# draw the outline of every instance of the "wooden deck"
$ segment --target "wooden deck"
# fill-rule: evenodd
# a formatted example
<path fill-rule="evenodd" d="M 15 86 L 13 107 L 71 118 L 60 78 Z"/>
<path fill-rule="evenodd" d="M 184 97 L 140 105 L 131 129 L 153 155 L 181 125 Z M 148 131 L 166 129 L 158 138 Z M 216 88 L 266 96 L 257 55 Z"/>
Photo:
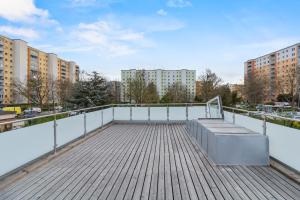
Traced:
<path fill-rule="evenodd" d="M 0 199 L 68 199 L 177 199 L 256 199 L 300 199 L 300 186 L 270 167 L 218 167 L 208 160 L 201 150 L 188 135 L 183 124 L 174 124 L 170 125 L 164 124 L 150 125 L 116 124 L 92 137 L 83 143 L 30 174 L 4 190 L 0 192 Z"/>

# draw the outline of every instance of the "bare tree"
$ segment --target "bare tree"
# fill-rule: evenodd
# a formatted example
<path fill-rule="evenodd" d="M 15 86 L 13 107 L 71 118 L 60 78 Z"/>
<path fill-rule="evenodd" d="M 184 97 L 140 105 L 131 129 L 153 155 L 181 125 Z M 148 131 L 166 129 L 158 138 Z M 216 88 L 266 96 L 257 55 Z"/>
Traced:
<path fill-rule="evenodd" d="M 298 71 L 294 68 L 287 68 L 285 74 L 285 78 L 281 78 L 278 80 L 276 85 L 281 96 L 284 97 L 285 97 L 285 101 L 289 102 L 292 106 L 294 106 L 297 94 L 298 94 L 298 87 L 299 78 Z"/>
<path fill-rule="evenodd" d="M 264 101 L 266 90 L 266 85 L 267 81 L 266 77 L 259 77 L 251 74 L 251 75 L 246 78 L 248 79 L 245 79 L 244 87 L 244 91 L 246 99 L 250 104 L 256 104 L 261 103 Z"/>
<path fill-rule="evenodd" d="M 154 83 L 150 82 L 146 87 L 144 91 L 143 103 L 158 103 L 160 99 L 158 94 L 156 85 Z"/>
<path fill-rule="evenodd" d="M 169 87 L 167 92 L 161 100 L 162 103 L 185 103 L 189 101 L 188 96 L 186 88 L 186 86 L 185 86 L 180 83 L 176 83 Z"/>
<path fill-rule="evenodd" d="M 218 87 L 219 87 L 222 82 L 222 79 L 220 78 L 214 73 L 209 69 L 205 69 L 207 70 L 198 78 L 200 82 L 201 90 L 200 94 L 201 98 L 204 102 L 208 102 L 207 101 L 215 96 L 216 96 Z"/>
<path fill-rule="evenodd" d="M 66 104 L 66 103 L 71 96 L 72 94 L 72 87 L 73 87 L 72 83 L 68 80 L 57 80 L 55 83 L 55 95 L 58 103 L 64 107 Z"/>
<path fill-rule="evenodd" d="M 127 90 L 127 97 L 129 97 L 130 103 L 132 99 L 135 103 L 143 103 L 146 85 L 144 72 L 142 71 L 136 73 L 135 78 L 131 79 L 129 79 Z"/>
<path fill-rule="evenodd" d="M 23 97 L 30 104 L 39 105 L 42 109 L 42 107 L 48 100 L 49 88 L 49 84 L 47 78 L 43 76 L 41 72 L 37 72 L 33 74 L 32 73 L 29 79 L 25 82 L 21 82 L 20 80 L 14 80 L 12 84 L 13 92 L 15 97 Z"/>

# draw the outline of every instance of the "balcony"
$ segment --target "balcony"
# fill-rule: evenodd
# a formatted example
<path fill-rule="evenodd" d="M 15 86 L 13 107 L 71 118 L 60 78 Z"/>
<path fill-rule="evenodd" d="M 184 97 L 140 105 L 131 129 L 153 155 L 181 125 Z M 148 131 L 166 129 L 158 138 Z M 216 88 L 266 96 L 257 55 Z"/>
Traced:
<path fill-rule="evenodd" d="M 78 115 L 45 123 L 9 131 L 0 134 L 0 175 L 6 175 L 22 170 L 24 175 L 16 181 L 0 190 L 0 199 L 300 199 L 300 185 L 296 182 L 282 174 L 271 166 L 218 165 L 208 158 L 207 154 L 199 144 L 197 138 L 189 132 L 189 129 L 198 130 L 192 127 L 187 127 L 187 123 L 201 118 L 222 120 L 221 108 L 217 106 L 213 108 L 198 104 L 187 104 L 185 105 L 112 105 L 81 110 L 77 111 Z M 224 120 L 236 125 L 245 127 L 260 134 L 268 136 L 270 141 L 270 156 L 295 169 L 299 169 L 299 130 L 272 124 L 234 112 L 224 111 Z M 40 167 L 32 167 L 32 162 Z"/>

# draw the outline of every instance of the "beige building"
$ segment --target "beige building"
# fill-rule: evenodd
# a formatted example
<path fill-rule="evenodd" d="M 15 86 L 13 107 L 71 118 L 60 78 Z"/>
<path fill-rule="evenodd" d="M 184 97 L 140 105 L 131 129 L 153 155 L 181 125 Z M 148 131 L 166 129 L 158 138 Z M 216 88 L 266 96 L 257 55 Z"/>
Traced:
<path fill-rule="evenodd" d="M 196 79 L 196 71 L 194 70 L 180 69 L 182 70 L 165 70 L 161 69 L 151 70 L 140 70 L 132 69 L 128 70 L 121 70 L 121 99 L 123 102 L 130 101 L 126 95 L 128 93 L 130 80 L 135 79 L 137 73 L 143 74 L 146 84 L 148 84 L 151 82 L 155 84 L 156 86 L 159 97 L 162 98 L 168 91 L 169 87 L 176 83 L 179 83 L 186 87 L 187 94 L 190 100 L 194 100 L 196 93 L 196 87 L 195 83 Z"/>
<path fill-rule="evenodd" d="M 36 73 L 39 73 L 43 79 L 48 80 L 68 80 L 74 83 L 79 79 L 79 66 L 73 61 L 67 61 L 60 58 L 55 54 L 51 53 L 47 53 L 29 46 L 28 46 L 27 42 L 19 39 L 11 39 L 0 35 L 0 104 L 25 103 L 23 98 L 20 95 L 19 97 L 13 96 L 13 89 L 11 85 L 14 80 L 17 80 L 22 82 L 26 82 L 30 77 Z"/>
<path fill-rule="evenodd" d="M 263 101 L 266 102 L 275 101 L 279 94 L 288 94 L 292 93 L 294 94 L 298 93 L 300 84 L 299 80 L 300 56 L 300 43 L 293 45 L 271 53 L 265 55 L 254 59 L 249 60 L 244 63 L 244 72 L 245 84 L 249 80 L 255 78 L 255 81 L 263 85 L 262 89 L 263 95 Z"/>

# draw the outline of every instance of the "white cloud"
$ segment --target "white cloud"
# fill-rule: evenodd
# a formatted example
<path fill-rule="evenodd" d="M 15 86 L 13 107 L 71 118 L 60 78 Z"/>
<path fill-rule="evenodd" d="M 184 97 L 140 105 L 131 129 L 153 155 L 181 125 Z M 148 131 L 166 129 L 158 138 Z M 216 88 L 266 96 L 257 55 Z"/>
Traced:
<path fill-rule="evenodd" d="M 102 54 L 107 54 L 110 56 L 122 56 L 127 55 L 134 54 L 143 42 L 145 38 L 143 32 L 138 32 L 130 29 L 124 28 L 117 23 L 110 21 L 101 20 L 91 23 L 80 23 L 72 35 L 85 47 L 87 47 L 83 49 L 89 49 L 88 47 L 98 50 L 98 53 Z"/>
<path fill-rule="evenodd" d="M 14 36 L 23 37 L 27 38 L 28 39 L 35 39 L 39 38 L 39 34 L 34 30 L 29 28 L 20 28 L 9 26 L 0 26 L 0 33 L 1 33 Z"/>
<path fill-rule="evenodd" d="M 168 0 L 167 2 L 167 6 L 171 7 L 180 8 L 192 6 L 192 3 L 190 1 L 186 0 Z"/>
<path fill-rule="evenodd" d="M 25 22 L 32 23 L 36 21 L 37 20 L 39 20 L 44 23 L 57 23 L 55 20 L 49 19 L 49 14 L 47 10 L 43 9 L 37 8 L 34 3 L 34 0 L 0 0 L 0 17 L 13 22 Z"/>
<path fill-rule="evenodd" d="M 165 10 L 161 9 L 157 11 L 157 14 L 161 16 L 166 16 L 167 14 L 167 12 Z"/>

